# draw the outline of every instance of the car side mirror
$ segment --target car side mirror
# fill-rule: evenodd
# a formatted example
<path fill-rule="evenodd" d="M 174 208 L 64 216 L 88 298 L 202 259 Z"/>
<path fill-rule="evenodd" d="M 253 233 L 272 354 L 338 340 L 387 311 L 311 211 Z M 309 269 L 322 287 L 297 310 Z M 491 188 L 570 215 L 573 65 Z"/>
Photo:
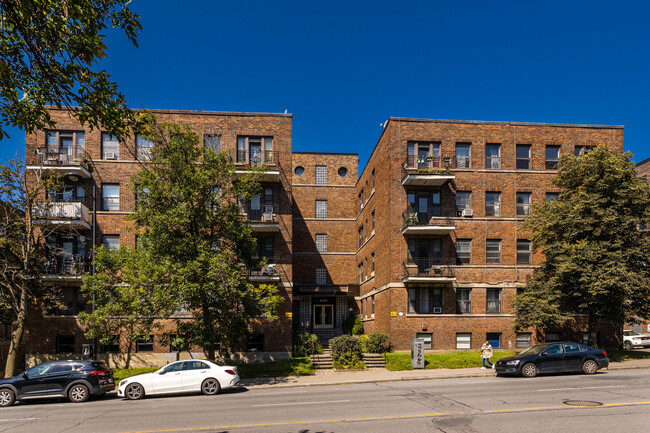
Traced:
<path fill-rule="evenodd" d="M 159 370 L 158 373 L 159 375 L 163 375 L 167 373 L 166 372 L 165 370 Z"/>
<path fill-rule="evenodd" d="M 23 372 L 21 375 L 24 379 L 28 379 L 28 377 L 27 373 Z"/>
<path fill-rule="evenodd" d="M 540 356 L 546 356 L 549 354 L 545 351 L 543 352 L 541 352 Z"/>

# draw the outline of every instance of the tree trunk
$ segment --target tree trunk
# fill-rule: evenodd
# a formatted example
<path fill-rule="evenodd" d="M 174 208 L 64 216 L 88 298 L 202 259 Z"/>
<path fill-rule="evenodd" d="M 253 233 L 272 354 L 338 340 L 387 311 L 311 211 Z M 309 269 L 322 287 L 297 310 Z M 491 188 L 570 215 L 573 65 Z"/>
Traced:
<path fill-rule="evenodd" d="M 16 330 L 12 335 L 11 341 L 5 366 L 5 373 L 4 377 L 7 378 L 14 376 L 21 344 L 25 330 L 26 315 L 27 297 L 26 291 L 23 286 L 20 296 L 20 310 L 16 318 L 17 324 Z"/>
<path fill-rule="evenodd" d="M 215 346 L 213 343 L 209 343 L 207 347 L 206 354 L 207 358 L 211 361 L 215 361 Z"/>
<path fill-rule="evenodd" d="M 592 317 L 592 315 L 589 315 L 588 330 L 589 337 L 588 341 L 590 346 L 595 347 L 597 342 L 596 339 L 596 335 L 595 322 L 596 322 Z"/>

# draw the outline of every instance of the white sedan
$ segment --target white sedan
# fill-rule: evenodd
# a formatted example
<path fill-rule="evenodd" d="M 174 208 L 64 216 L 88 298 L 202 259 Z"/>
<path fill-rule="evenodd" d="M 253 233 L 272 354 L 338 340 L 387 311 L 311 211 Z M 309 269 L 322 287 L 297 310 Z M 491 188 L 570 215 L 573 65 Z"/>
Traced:
<path fill-rule="evenodd" d="M 133 376 L 120 381 L 118 389 L 118 396 L 133 400 L 137 400 L 147 395 L 153 395 L 179 393 L 201 392 L 206 395 L 217 395 L 220 390 L 237 386 L 240 380 L 236 366 L 220 366 L 208 360 L 187 360 L 172 363 L 155 372 Z"/>

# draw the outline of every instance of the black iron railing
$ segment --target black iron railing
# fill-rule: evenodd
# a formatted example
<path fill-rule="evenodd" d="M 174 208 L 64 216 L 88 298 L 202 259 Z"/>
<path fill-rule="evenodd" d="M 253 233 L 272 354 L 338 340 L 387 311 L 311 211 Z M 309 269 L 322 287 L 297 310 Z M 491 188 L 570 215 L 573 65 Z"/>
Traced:
<path fill-rule="evenodd" d="M 426 257 L 428 258 L 410 258 L 407 262 L 403 263 L 403 277 L 453 277 L 455 274 L 452 266 L 456 264 L 456 258 Z"/>

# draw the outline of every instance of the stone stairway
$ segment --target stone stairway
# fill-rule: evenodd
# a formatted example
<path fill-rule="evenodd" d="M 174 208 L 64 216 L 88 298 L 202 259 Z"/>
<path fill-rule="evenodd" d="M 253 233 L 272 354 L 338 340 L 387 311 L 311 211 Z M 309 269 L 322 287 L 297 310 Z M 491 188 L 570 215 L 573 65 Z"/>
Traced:
<path fill-rule="evenodd" d="M 331 353 L 331 349 L 327 348 L 324 348 L 323 354 L 315 354 L 311 356 L 312 363 L 315 369 L 329 369 L 333 368 L 332 361 Z"/>
<path fill-rule="evenodd" d="M 385 360 L 382 354 L 375 354 L 363 353 L 363 361 L 367 369 L 368 368 L 385 368 L 386 366 Z"/>

